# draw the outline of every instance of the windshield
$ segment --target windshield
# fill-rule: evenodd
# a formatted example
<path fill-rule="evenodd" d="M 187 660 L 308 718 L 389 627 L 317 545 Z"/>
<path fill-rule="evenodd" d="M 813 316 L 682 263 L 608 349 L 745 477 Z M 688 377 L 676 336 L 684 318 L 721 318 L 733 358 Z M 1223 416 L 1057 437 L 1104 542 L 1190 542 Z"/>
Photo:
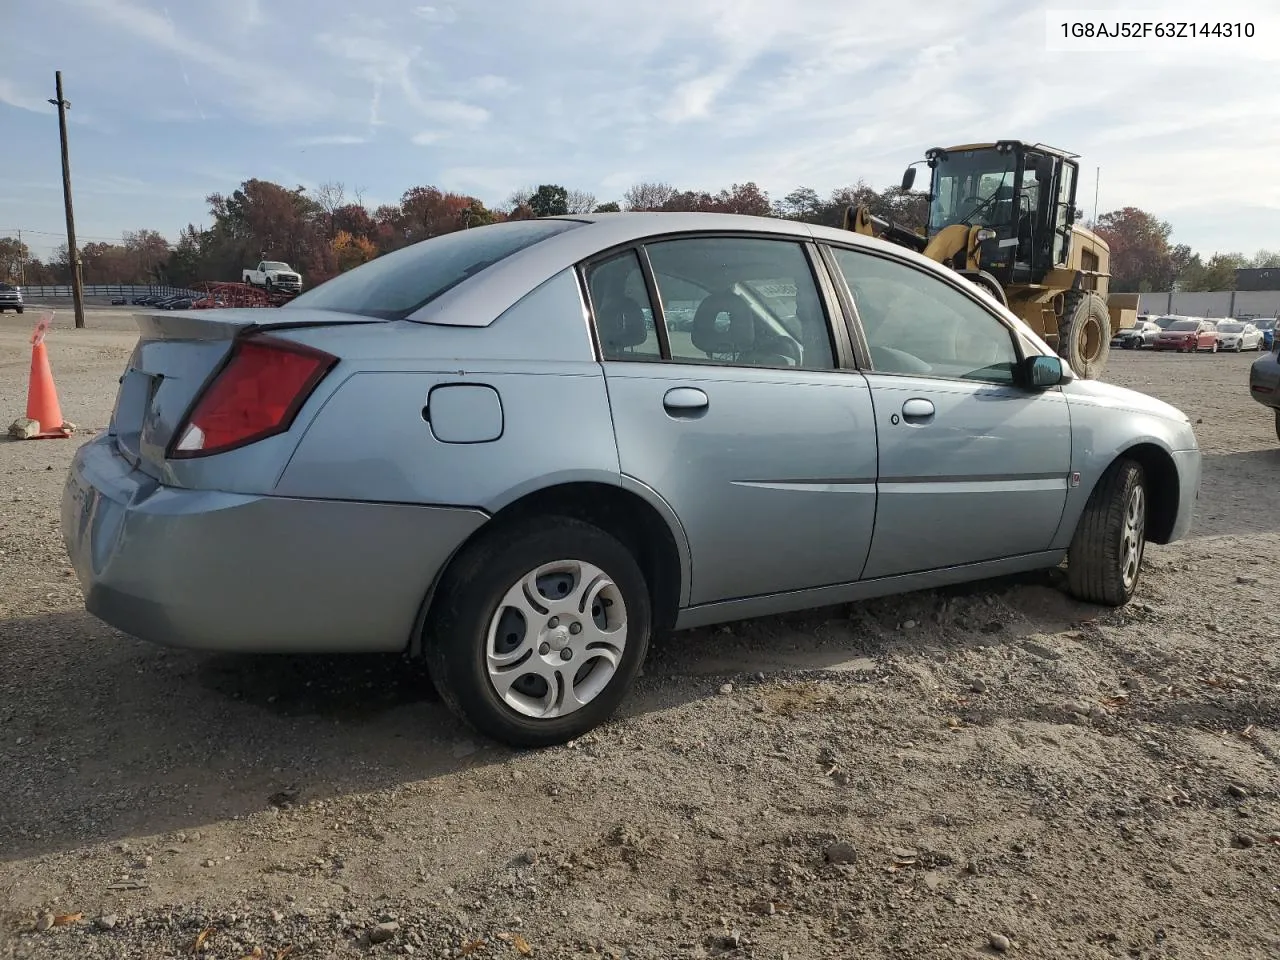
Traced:
<path fill-rule="evenodd" d="M 1196 331 L 1199 327 L 1199 322 L 1192 320 L 1179 320 L 1170 324 L 1166 329 L 1176 331 Z"/>
<path fill-rule="evenodd" d="M 419 242 L 381 256 L 333 278 L 296 297 L 279 309 L 307 308 L 350 313 L 392 320 L 404 319 L 441 294 L 501 260 L 544 239 L 581 225 L 581 221 L 549 219 L 512 221 L 456 231 Z"/>
<path fill-rule="evenodd" d="M 1218 325 L 1218 330 L 1222 332 L 1236 333 L 1244 331 L 1244 324 L 1238 323 L 1223 323 Z"/>
<path fill-rule="evenodd" d="M 995 226 L 1011 222 L 1015 159 L 1015 153 L 999 154 L 993 149 L 954 152 L 938 160 L 934 173 L 929 221 L 931 230 L 935 231 L 950 224 L 961 223 Z"/>
<path fill-rule="evenodd" d="M 262 265 L 262 270 L 290 270 L 289 265 L 283 262 L 271 261 L 264 261 Z"/>
<path fill-rule="evenodd" d="M 1275 328 L 1277 324 L 1276 319 L 1268 319 L 1264 320 L 1255 321 L 1255 326 L 1261 330 L 1271 330 Z"/>

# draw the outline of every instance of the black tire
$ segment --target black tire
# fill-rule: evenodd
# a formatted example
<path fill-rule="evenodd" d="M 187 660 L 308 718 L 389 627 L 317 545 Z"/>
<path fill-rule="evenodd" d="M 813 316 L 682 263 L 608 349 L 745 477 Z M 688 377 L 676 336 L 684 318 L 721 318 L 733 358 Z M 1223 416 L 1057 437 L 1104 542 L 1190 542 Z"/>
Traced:
<path fill-rule="evenodd" d="M 425 627 L 423 648 L 432 680 L 444 703 L 461 719 L 482 734 L 513 747 L 545 747 L 575 739 L 610 718 L 627 693 L 644 660 L 650 639 L 652 620 L 650 592 L 641 569 L 630 551 L 616 538 L 596 526 L 574 519 L 557 516 L 520 521 L 484 532 L 454 559 L 437 587 Z M 626 642 L 614 673 L 594 697 L 570 713 L 549 719 L 534 718 L 517 711 L 502 699 L 490 679 L 486 664 L 489 627 L 509 589 L 541 566 L 563 560 L 591 563 L 605 572 L 619 590 L 626 619 Z M 526 662 L 543 654 L 537 646 L 526 656 Z"/>
<path fill-rule="evenodd" d="M 1115 607 L 1122 606 L 1131 600 L 1138 587 L 1145 550 L 1146 505 L 1147 501 L 1144 468 L 1134 460 L 1122 458 L 1114 462 L 1103 475 L 1091 494 L 1078 524 L 1068 551 L 1067 579 L 1069 592 L 1076 598 L 1086 602 Z M 1137 516 L 1136 526 L 1127 522 L 1135 511 Z M 1132 549 L 1127 549 L 1129 539 L 1135 540 Z"/>
<path fill-rule="evenodd" d="M 1241 353 L 1243 349 L 1242 341 L 1237 341 L 1236 343 L 1234 352 Z"/>
<path fill-rule="evenodd" d="M 1109 355 L 1111 334 L 1109 310 L 1104 300 L 1092 291 L 1072 290 L 1065 294 L 1063 315 L 1060 322 L 1058 352 L 1081 379 L 1096 379 L 1105 368 Z"/>
<path fill-rule="evenodd" d="M 16 310 L 17 314 L 22 315 L 24 312 L 24 307 L 20 306 L 16 308 Z"/>
<path fill-rule="evenodd" d="M 1280 442 L 1280 409 L 1276 409 L 1275 414 L 1275 428 L 1277 439 Z"/>

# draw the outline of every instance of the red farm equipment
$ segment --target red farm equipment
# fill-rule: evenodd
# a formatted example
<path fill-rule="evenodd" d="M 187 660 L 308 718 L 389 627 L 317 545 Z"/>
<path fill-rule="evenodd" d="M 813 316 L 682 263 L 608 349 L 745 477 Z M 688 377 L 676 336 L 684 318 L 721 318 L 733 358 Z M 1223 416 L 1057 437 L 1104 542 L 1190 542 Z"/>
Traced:
<path fill-rule="evenodd" d="M 278 307 L 294 298 L 294 294 L 271 292 L 239 282 L 199 281 L 191 287 L 200 295 L 192 302 L 192 309 L 263 307 Z"/>

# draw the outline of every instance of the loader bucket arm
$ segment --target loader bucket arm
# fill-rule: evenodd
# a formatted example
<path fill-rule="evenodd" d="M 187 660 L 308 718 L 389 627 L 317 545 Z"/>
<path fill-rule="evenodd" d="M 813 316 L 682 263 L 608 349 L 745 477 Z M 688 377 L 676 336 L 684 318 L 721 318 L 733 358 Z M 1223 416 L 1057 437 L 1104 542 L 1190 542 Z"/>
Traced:
<path fill-rule="evenodd" d="M 908 228 L 874 215 L 867 205 L 846 206 L 842 224 L 844 229 L 886 240 L 922 253 L 926 246 L 926 239 Z"/>

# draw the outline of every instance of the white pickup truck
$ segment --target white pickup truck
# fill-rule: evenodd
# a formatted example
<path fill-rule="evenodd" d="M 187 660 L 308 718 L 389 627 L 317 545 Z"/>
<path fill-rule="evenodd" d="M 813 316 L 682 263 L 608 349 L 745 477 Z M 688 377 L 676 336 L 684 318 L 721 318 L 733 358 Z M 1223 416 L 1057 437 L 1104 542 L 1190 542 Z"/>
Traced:
<path fill-rule="evenodd" d="M 242 282 L 251 286 L 262 287 L 269 291 L 278 291 L 297 294 L 302 291 L 302 279 L 300 274 L 295 271 L 285 262 L 264 260 L 259 262 L 256 268 L 243 270 Z"/>

